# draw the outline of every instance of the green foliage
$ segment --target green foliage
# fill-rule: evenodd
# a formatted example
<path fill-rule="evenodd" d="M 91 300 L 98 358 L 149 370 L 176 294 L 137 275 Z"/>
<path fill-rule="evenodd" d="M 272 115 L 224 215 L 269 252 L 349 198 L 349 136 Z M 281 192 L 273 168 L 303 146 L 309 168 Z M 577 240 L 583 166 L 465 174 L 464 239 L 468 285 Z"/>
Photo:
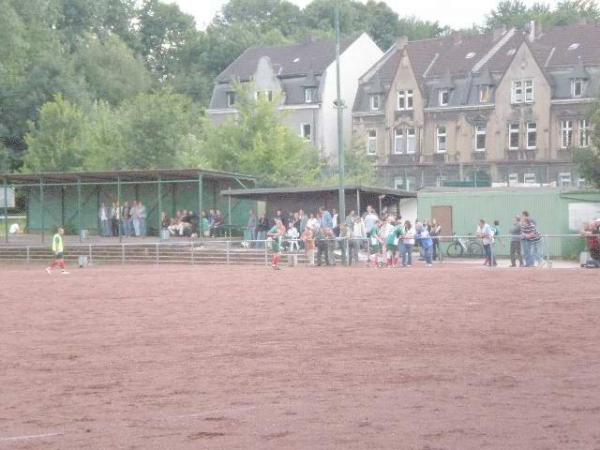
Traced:
<path fill-rule="evenodd" d="M 315 184 L 320 173 L 319 153 L 280 122 L 277 106 L 277 98 L 272 103 L 265 99 L 254 100 L 247 89 L 238 88 L 237 96 L 239 112 L 235 118 L 220 126 L 206 124 L 203 147 L 209 165 L 216 169 L 255 174 L 264 186 L 268 186 L 287 185 L 285 186 Z"/>
<path fill-rule="evenodd" d="M 142 62 L 134 55 L 132 51 L 118 36 L 114 35 L 103 41 L 99 39 L 94 35 L 88 35 L 81 43 L 74 56 L 77 67 L 77 72 L 81 74 L 87 83 L 87 90 L 93 98 L 106 100 L 112 104 L 117 104 L 125 99 L 133 97 L 140 93 L 148 91 L 151 85 L 151 79 Z"/>
<path fill-rule="evenodd" d="M 597 103 L 592 110 L 590 115 L 593 127 L 592 144 L 590 147 L 576 149 L 574 156 L 574 162 L 577 164 L 579 173 L 590 185 L 600 189 L 600 104 Z"/>
<path fill-rule="evenodd" d="M 539 2 L 529 6 L 522 0 L 504 0 L 499 2 L 495 10 L 491 11 L 486 20 L 486 28 L 489 30 L 503 26 L 509 27 L 515 27 L 519 29 L 526 29 L 530 21 L 534 20 L 539 23 L 544 27 L 571 25 L 583 20 L 592 23 L 600 23 L 600 10 L 595 0 L 564 0 L 559 2 L 553 11 L 548 4 Z"/>
<path fill-rule="evenodd" d="M 26 171 L 37 172 L 48 171 L 52 172 L 73 171 L 83 170 L 85 155 L 85 136 L 89 125 L 85 115 L 79 107 L 66 100 L 59 94 L 54 101 L 43 105 L 38 124 L 30 123 L 31 130 L 26 139 L 29 150 L 25 158 L 24 167 Z"/>

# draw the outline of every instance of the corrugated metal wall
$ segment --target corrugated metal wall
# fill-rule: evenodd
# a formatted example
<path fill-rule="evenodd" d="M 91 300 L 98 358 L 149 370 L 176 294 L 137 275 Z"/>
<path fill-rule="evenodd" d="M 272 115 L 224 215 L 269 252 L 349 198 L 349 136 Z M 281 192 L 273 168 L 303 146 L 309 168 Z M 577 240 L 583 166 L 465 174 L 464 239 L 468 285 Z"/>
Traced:
<path fill-rule="evenodd" d="M 562 195 L 560 189 L 510 189 L 488 190 L 462 189 L 443 192 L 439 191 L 423 191 L 418 193 L 418 216 L 421 220 L 430 218 L 433 206 L 452 206 L 453 232 L 459 235 L 475 234 L 480 219 L 484 219 L 490 223 L 499 219 L 501 234 L 507 234 L 513 222 L 513 217 L 526 209 L 535 220 L 539 230 L 543 234 L 568 234 L 573 232 L 568 229 L 568 204 L 572 201 L 600 201 L 600 192 L 581 192 L 574 194 Z M 577 239 L 546 239 L 546 249 L 554 256 L 570 256 L 582 245 Z M 450 230 L 443 230 L 444 235 Z"/>
<path fill-rule="evenodd" d="M 79 224 L 77 186 L 59 187 L 44 187 L 44 223 L 46 231 L 50 231 L 59 224 L 66 226 L 69 230 L 77 232 Z M 82 227 L 95 234 L 98 229 L 98 211 L 102 201 L 109 206 L 117 199 L 117 186 L 110 185 L 92 186 L 83 185 L 81 190 L 82 218 Z M 162 186 L 162 209 L 172 217 L 179 209 L 198 210 L 198 185 L 194 183 L 172 183 L 164 182 Z M 157 229 L 159 213 L 158 204 L 157 185 L 145 184 L 134 185 L 122 184 L 121 197 L 123 202 L 139 199 L 144 202 L 148 212 L 147 224 L 149 231 Z M 219 191 L 236 187 L 232 181 L 203 180 L 203 208 L 207 213 L 209 209 L 220 209 L 226 218 L 229 206 L 228 199 L 221 196 Z M 27 188 L 28 206 L 28 231 L 33 232 L 40 231 L 42 222 L 40 211 L 40 192 L 38 188 Z M 231 200 L 231 224 L 236 225 L 246 225 L 250 209 L 256 209 L 256 202 L 248 200 L 235 200 Z"/>

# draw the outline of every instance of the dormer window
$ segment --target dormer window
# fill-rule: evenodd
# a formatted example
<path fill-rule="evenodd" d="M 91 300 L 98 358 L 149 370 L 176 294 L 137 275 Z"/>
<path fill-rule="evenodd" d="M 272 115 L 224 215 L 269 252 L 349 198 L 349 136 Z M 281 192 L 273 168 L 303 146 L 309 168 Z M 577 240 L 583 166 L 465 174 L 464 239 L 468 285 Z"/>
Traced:
<path fill-rule="evenodd" d="M 372 111 L 378 111 L 380 107 L 380 96 L 376 94 L 375 95 L 371 95 L 370 100 L 370 106 Z"/>
<path fill-rule="evenodd" d="M 440 89 L 438 92 L 438 100 L 439 106 L 446 106 L 449 104 L 450 96 L 450 90 L 446 89 Z"/>
<path fill-rule="evenodd" d="M 270 90 L 266 90 L 264 91 L 255 91 L 254 98 L 257 102 L 260 99 L 264 96 L 269 102 L 272 102 L 273 98 L 273 92 Z"/>
<path fill-rule="evenodd" d="M 315 89 L 311 87 L 307 87 L 306 89 L 305 87 L 304 93 L 305 103 L 314 103 L 316 99 L 315 90 Z"/>
<path fill-rule="evenodd" d="M 571 82 L 571 96 L 575 98 L 578 98 L 583 96 L 584 86 L 584 80 L 579 78 L 577 79 L 572 79 Z"/>
<path fill-rule="evenodd" d="M 490 103 L 492 100 L 492 86 L 488 85 L 481 85 L 479 89 L 479 99 L 480 103 Z"/>
<path fill-rule="evenodd" d="M 235 96 L 235 92 L 227 92 L 227 107 L 233 107 L 235 104 L 235 100 L 236 100 Z"/>

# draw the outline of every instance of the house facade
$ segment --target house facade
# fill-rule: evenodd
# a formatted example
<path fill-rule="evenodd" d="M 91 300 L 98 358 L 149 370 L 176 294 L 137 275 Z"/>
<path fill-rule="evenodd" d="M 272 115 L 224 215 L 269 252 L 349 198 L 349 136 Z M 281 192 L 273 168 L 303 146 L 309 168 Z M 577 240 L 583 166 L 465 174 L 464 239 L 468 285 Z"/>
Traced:
<path fill-rule="evenodd" d="M 300 136 L 321 150 L 322 156 L 335 162 L 337 152 L 337 110 L 334 104 L 337 95 L 335 49 L 335 42 L 330 40 L 315 41 L 311 40 L 299 44 L 271 47 L 250 47 L 217 77 L 208 113 L 215 123 L 220 124 L 232 118 L 237 114 L 235 88 L 237 83 L 250 85 L 255 97 L 262 96 L 279 103 L 278 107 L 284 123 Z M 346 142 L 352 138 L 352 110 L 360 76 L 384 54 L 366 33 L 356 38 L 343 41 L 340 48 L 341 82 L 341 97 L 347 107 L 343 111 L 343 130 Z"/>
<path fill-rule="evenodd" d="M 361 77 L 353 111 L 353 129 L 355 138 L 373 158 L 380 175 L 387 185 L 405 189 L 446 185 L 542 185 L 575 186 L 580 182 L 572 157 L 574 148 L 590 145 L 590 124 L 587 118 L 600 83 L 600 26 L 578 25 L 539 30 L 532 23 L 530 32 L 525 34 L 514 29 L 496 31 L 487 35 L 463 36 L 456 34 L 442 38 L 410 42 L 402 38 L 372 67 Z"/>

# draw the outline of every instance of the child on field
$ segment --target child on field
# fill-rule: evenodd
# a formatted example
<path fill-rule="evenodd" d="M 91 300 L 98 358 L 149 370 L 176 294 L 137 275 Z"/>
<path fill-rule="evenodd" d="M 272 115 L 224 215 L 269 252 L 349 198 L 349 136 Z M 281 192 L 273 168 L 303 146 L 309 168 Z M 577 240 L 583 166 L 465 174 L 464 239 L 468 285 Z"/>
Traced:
<path fill-rule="evenodd" d="M 367 263 L 367 267 L 369 267 L 371 262 L 371 256 L 374 261 L 375 267 L 379 267 L 379 255 L 381 251 L 381 245 L 383 241 L 379 234 L 379 229 L 381 225 L 381 221 L 377 219 L 376 223 L 368 233 L 370 253 L 369 260 Z"/>
<path fill-rule="evenodd" d="M 411 222 L 407 220 L 404 225 L 405 231 L 402 248 L 402 263 L 403 267 L 412 267 L 412 253 L 415 243 L 415 232 L 412 227 Z"/>
<path fill-rule="evenodd" d="M 304 244 L 305 252 L 307 260 L 307 264 L 313 267 L 315 263 L 314 259 L 315 253 L 315 242 L 314 235 L 313 231 L 309 228 L 305 228 L 303 233 L 301 239 Z"/>
<path fill-rule="evenodd" d="M 300 235 L 297 229 L 294 225 L 293 222 L 290 222 L 290 225 L 287 231 L 286 236 L 289 242 L 289 251 L 293 251 L 294 249 L 295 248 L 297 252 L 299 249 L 298 239 Z"/>
<path fill-rule="evenodd" d="M 275 219 L 275 225 L 271 228 L 267 234 L 267 236 L 271 241 L 271 248 L 273 253 L 272 260 L 272 267 L 276 270 L 280 270 L 280 265 L 282 250 L 282 240 L 284 235 L 286 231 L 280 219 Z"/>
<path fill-rule="evenodd" d="M 61 227 L 57 227 L 56 233 L 53 237 L 52 242 L 52 249 L 54 256 L 54 260 L 52 264 L 46 268 L 46 271 L 49 275 L 55 267 L 60 266 L 63 275 L 70 274 L 66 271 L 64 257 L 64 245 L 63 241 L 64 229 Z"/>

